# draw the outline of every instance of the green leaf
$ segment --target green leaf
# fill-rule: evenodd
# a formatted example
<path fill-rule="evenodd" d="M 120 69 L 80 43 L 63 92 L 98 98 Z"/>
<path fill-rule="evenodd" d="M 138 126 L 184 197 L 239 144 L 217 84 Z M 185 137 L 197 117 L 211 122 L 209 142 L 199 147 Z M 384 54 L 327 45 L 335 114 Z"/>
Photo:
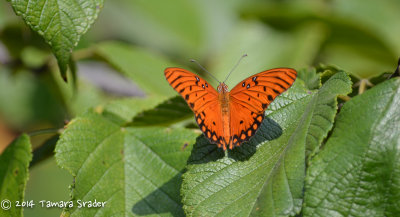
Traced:
<path fill-rule="evenodd" d="M 102 110 L 102 115 L 110 120 L 111 120 L 117 124 L 122 125 L 132 121 L 132 119 L 140 114 L 144 110 L 152 108 L 165 98 L 159 97 L 149 97 L 147 98 L 134 98 L 114 100 L 106 104 Z"/>
<path fill-rule="evenodd" d="M 72 0 L 65 0 L 61 1 L 53 0 L 38 0 L 34 2 L 27 0 L 8 0 L 13 8 L 16 14 L 22 17 L 27 25 L 28 25 L 36 32 L 40 34 L 51 47 L 58 61 L 61 73 L 65 77 L 68 65 L 70 61 L 72 50 L 77 44 L 81 36 L 86 33 L 90 26 L 95 20 L 103 5 L 103 0 L 76 1 Z"/>
<path fill-rule="evenodd" d="M 324 84 L 320 89 L 319 93 L 315 99 L 313 117 L 310 124 L 308 133 L 306 141 L 306 155 L 309 156 L 316 152 L 323 140 L 327 136 L 327 132 L 331 130 L 333 125 L 337 109 L 337 95 L 347 95 L 352 91 L 351 87 L 352 83 L 348 75 L 344 71 L 340 71 L 333 75 Z"/>
<path fill-rule="evenodd" d="M 185 212 L 188 216 L 283 216 L 294 215 L 300 211 L 303 197 L 303 183 L 305 176 L 305 160 L 306 144 L 313 132 L 310 127 L 317 127 L 321 129 L 315 133 L 319 137 L 324 137 L 328 132 L 332 123 L 328 121 L 323 122 L 318 115 L 326 113 L 334 116 L 336 109 L 331 102 L 335 100 L 337 94 L 341 94 L 349 89 L 349 80 L 345 72 L 334 76 L 318 91 L 307 91 L 296 81 L 294 86 L 275 100 L 266 112 L 266 117 L 260 129 L 250 141 L 232 150 L 227 152 L 227 156 L 218 148 L 204 139 L 200 138 L 193 149 L 187 170 L 183 177 L 182 193 Z"/>
<path fill-rule="evenodd" d="M 146 50 L 119 42 L 104 42 L 96 46 L 96 53 L 104 58 L 118 70 L 131 79 L 142 89 L 149 95 L 165 96 L 170 97 L 176 94 L 174 90 L 169 85 L 164 76 L 164 69 L 175 65 L 162 57 L 154 54 Z"/>
<path fill-rule="evenodd" d="M 183 211 L 181 207 L 179 189 L 181 182 L 181 173 L 190 154 L 190 148 L 185 146 L 193 143 L 195 138 L 198 134 L 186 129 L 146 128 L 123 128 L 98 114 L 89 113 L 71 120 L 56 147 L 56 158 L 59 165 L 69 171 L 76 178 L 72 191 L 73 200 L 76 205 L 78 200 L 107 201 L 106 207 L 98 209 L 79 209 L 75 208 L 63 212 L 71 216 L 112 216 L 116 215 L 125 216 L 140 215 L 183 216 Z"/>
<path fill-rule="evenodd" d="M 26 183 L 28 179 L 28 171 L 29 163 L 32 158 L 31 150 L 31 146 L 29 138 L 26 134 L 23 134 L 10 144 L 0 156 L 0 202 L 2 206 L 0 209 L 0 216 L 22 216 L 22 207 L 16 207 L 16 201 L 23 201 Z M 5 210 L 4 207 L 9 205 L 11 205 L 10 210 Z M 9 200 L 12 204 L 6 203 L 1 203 L 5 200 Z"/>
<path fill-rule="evenodd" d="M 207 140 L 199 140 L 194 149 L 185 174 L 181 190 L 183 197 L 184 208 L 187 216 L 230 216 L 234 214 L 237 216 L 274 215 L 294 214 L 299 211 L 302 201 L 302 181 L 304 177 L 305 163 L 305 141 L 306 131 L 310 116 L 301 117 L 314 94 L 308 94 L 300 86 L 296 85 L 291 90 L 279 97 L 275 103 L 271 104 L 271 111 L 258 132 L 250 141 L 228 153 L 228 157 L 220 158 L 212 158 L 208 156 L 224 156 L 223 152 L 214 145 L 209 145 Z"/>
<path fill-rule="evenodd" d="M 147 110 L 135 116 L 131 124 L 133 126 L 138 126 L 159 125 L 167 125 L 193 117 L 193 113 L 184 100 L 181 96 L 176 96 L 160 104 L 151 110 Z"/>
<path fill-rule="evenodd" d="M 397 216 L 400 211 L 400 119 L 399 111 L 400 101 L 400 79 L 391 79 L 348 101 L 342 108 L 340 113 L 337 117 L 334 130 L 322 151 L 314 157 L 307 173 L 304 210 L 304 216 Z"/>
<path fill-rule="evenodd" d="M 298 78 L 305 82 L 306 88 L 310 90 L 312 90 L 317 89 L 321 87 L 321 76 L 318 74 L 317 73 L 315 68 L 310 68 L 312 69 L 302 69 L 298 71 Z"/>

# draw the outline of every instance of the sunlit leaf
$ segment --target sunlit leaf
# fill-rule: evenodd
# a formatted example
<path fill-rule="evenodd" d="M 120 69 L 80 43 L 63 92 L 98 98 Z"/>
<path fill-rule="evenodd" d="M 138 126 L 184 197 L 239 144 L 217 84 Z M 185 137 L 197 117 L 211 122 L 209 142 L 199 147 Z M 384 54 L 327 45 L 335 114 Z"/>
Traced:
<path fill-rule="evenodd" d="M 64 215 L 75 216 L 113 216 L 117 215 L 126 216 L 140 215 L 183 216 L 179 191 L 181 180 L 181 174 L 190 153 L 191 147 L 187 144 L 192 144 L 197 134 L 189 130 L 182 129 L 150 128 L 123 128 L 98 114 L 89 113 L 76 118 L 70 122 L 57 145 L 56 152 L 56 158 L 59 165 L 69 171 L 76 179 L 72 191 L 74 204 L 79 200 L 103 201 L 107 203 L 105 207 L 98 209 L 79 209 L 75 207 L 64 211 Z"/>
<path fill-rule="evenodd" d="M 189 216 L 282 216 L 294 215 L 300 211 L 302 203 L 303 182 L 305 177 L 306 151 L 311 137 L 315 137 L 316 141 L 310 141 L 316 144 L 325 137 L 331 126 L 336 111 L 335 100 L 338 94 L 346 94 L 350 88 L 350 82 L 348 76 L 343 72 L 335 75 L 323 85 L 319 91 L 307 91 L 297 83 L 274 102 L 266 112 L 266 119 L 257 133 L 250 141 L 231 151 L 226 156 L 215 144 L 210 145 L 205 139 L 199 139 L 194 148 L 183 180 L 182 191 L 185 213 Z"/>
<path fill-rule="evenodd" d="M 337 118 L 334 130 L 322 151 L 312 159 L 306 180 L 304 216 L 396 216 L 400 211 L 400 119 L 399 111 L 400 101 L 400 79 L 392 79 L 379 85 L 352 99 L 345 104 Z"/>

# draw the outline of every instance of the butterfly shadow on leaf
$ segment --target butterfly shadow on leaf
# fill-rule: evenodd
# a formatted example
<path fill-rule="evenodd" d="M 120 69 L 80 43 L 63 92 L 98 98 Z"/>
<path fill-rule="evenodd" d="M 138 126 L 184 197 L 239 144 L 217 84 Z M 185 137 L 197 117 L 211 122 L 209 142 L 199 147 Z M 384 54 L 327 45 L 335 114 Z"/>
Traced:
<path fill-rule="evenodd" d="M 154 191 L 149 194 L 133 205 L 131 209 L 132 213 L 136 216 L 161 215 L 180 216 L 184 216 L 184 212 L 182 208 L 181 197 L 179 191 L 182 181 L 181 177 L 183 172 L 182 170 L 180 173 L 176 175 L 168 181 Z"/>
<path fill-rule="evenodd" d="M 256 152 L 257 146 L 269 141 L 279 138 L 282 134 L 282 129 L 278 123 L 271 119 L 266 116 L 260 127 L 254 136 L 248 141 L 243 143 L 239 146 L 232 149 L 233 150 L 228 150 L 228 157 L 233 159 L 237 161 L 245 161 L 250 159 Z M 215 144 L 211 144 L 208 139 L 207 139 L 202 135 L 197 138 L 196 143 L 195 143 L 190 157 L 187 164 L 201 164 L 210 162 L 215 161 L 224 157 L 225 155 L 224 151 Z"/>

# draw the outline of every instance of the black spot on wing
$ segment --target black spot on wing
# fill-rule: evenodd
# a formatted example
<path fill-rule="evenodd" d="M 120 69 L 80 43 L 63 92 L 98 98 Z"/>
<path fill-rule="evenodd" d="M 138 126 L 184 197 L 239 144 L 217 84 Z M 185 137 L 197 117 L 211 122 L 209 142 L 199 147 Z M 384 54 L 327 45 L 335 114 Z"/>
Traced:
<path fill-rule="evenodd" d="M 257 77 L 258 76 L 256 76 L 252 78 L 252 81 L 256 84 L 254 85 L 258 85 L 258 81 L 256 81 Z"/>
<path fill-rule="evenodd" d="M 231 140 L 234 146 L 238 146 L 242 143 L 249 140 L 252 137 L 256 134 L 264 118 L 264 114 L 263 113 L 258 115 L 253 119 L 255 121 L 247 128 L 242 130 L 239 135 L 234 135 Z M 240 124 L 244 123 L 242 122 L 244 121 L 240 121 Z"/>
<path fill-rule="evenodd" d="M 268 104 L 264 104 L 263 102 L 262 107 L 264 109 L 266 109 L 268 106 Z"/>

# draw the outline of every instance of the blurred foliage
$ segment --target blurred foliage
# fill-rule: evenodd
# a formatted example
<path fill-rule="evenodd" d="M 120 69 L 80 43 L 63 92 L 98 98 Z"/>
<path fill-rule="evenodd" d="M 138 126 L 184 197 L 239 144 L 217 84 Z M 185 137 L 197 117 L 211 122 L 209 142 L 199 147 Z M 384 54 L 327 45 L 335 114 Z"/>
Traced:
<path fill-rule="evenodd" d="M 167 2 L 159 1 L 142 1 L 119 0 L 107 3 L 97 21 L 80 42 L 74 56 L 75 60 L 90 59 L 107 62 L 124 76 L 135 81 L 148 94 L 172 96 L 173 92 L 163 80 L 162 71 L 167 66 L 187 66 L 202 74 L 198 67 L 188 62 L 189 58 L 196 58 L 221 81 L 239 57 L 245 53 L 249 55 L 236 70 L 227 83 L 231 87 L 245 77 L 268 68 L 284 66 L 299 69 L 323 63 L 336 65 L 349 72 L 358 79 L 367 79 L 379 76 L 383 72 L 391 72 L 395 67 L 395 62 L 400 53 L 400 43 L 396 36 L 400 33 L 399 1 L 387 0 L 377 3 L 373 0 L 348 2 L 340 0 L 330 1 L 265 1 L 257 0 L 245 1 L 237 0 L 228 2 L 175 0 Z M 21 69 L 37 78 L 25 80 L 20 89 L 11 89 L 4 84 L 0 88 L 7 88 L 1 92 L 6 95 L 12 94 L 25 95 L 25 100 L 15 96 L 15 103 L 0 102 L 0 115 L 17 130 L 24 130 L 39 122 L 59 122 L 66 117 L 73 117 L 89 108 L 112 98 L 100 93 L 102 87 L 85 88 L 90 84 L 85 81 L 75 94 L 66 86 L 56 87 L 53 80 L 59 80 L 56 73 L 48 73 L 57 70 L 49 48 L 39 34 L 29 29 L 18 17 L 14 15 L 9 3 L 1 1 L 0 20 L 0 61 L 4 70 L 12 74 L 16 83 L 21 83 L 26 75 L 19 75 Z M 35 85 L 56 95 L 55 98 L 32 94 L 33 90 L 23 89 Z M 10 76 L 2 75 L 1 82 L 9 83 Z M 43 75 L 47 73 L 45 81 L 37 83 Z M 71 100 L 75 97 L 84 99 L 74 99 L 77 104 L 71 105 Z M 40 101 L 38 97 L 47 98 L 46 102 Z M 33 111 L 41 111 L 44 115 L 38 115 Z M 27 106 L 28 101 L 37 102 Z M 84 97 L 83 92 L 92 92 Z M 99 45 L 95 42 L 105 41 Z M 111 39 L 115 42 L 105 42 Z"/>
<path fill-rule="evenodd" d="M 13 135 L 30 131 L 32 136 L 42 132 L 49 133 L 48 138 L 56 138 L 70 120 L 73 126 L 78 126 L 74 121 L 86 116 L 88 111 L 102 116 L 93 119 L 109 119 L 111 126 L 131 129 L 124 136 L 136 137 L 135 126 L 152 126 L 171 127 L 175 131 L 193 123 L 192 115 L 182 101 L 172 97 L 176 94 L 164 79 L 163 71 L 166 67 L 175 66 L 183 67 L 199 74 L 210 81 L 215 88 L 218 84 L 188 59 L 196 59 L 219 80 L 223 80 L 238 59 L 244 54 L 248 54 L 226 83 L 231 88 L 244 78 L 252 74 L 275 67 L 292 67 L 299 72 L 297 85 L 304 85 L 308 92 L 323 91 L 324 84 L 337 74 L 348 72 L 353 84 L 350 96 L 339 96 L 339 106 L 386 81 L 396 67 L 400 52 L 400 0 L 376 0 L 235 0 L 229 1 L 195 0 L 191 1 L 179 0 L 116 0 L 103 2 L 102 0 L 72 1 L 39 0 L 32 4 L 28 1 L 0 1 L 0 120 Z M 54 140 L 49 151 L 46 147 L 46 139 L 31 139 L 34 157 L 33 168 L 42 162 L 41 156 L 49 157 L 54 147 Z M 307 149 L 307 154 L 318 154 L 319 146 L 333 143 L 322 134 L 317 132 L 315 142 Z M 140 211 L 140 205 L 155 199 L 160 192 L 155 191 L 130 208 L 138 214 L 155 214 L 145 209 Z M 180 174 L 184 172 L 180 169 L 171 173 L 172 179 L 164 185 L 158 183 L 163 189 L 169 184 L 177 188 L 181 181 Z M 30 183 L 37 183 L 37 170 L 33 169 L 28 186 L 45 187 Z M 27 198 L 39 198 L 40 191 L 27 190 Z M 178 189 L 173 188 L 173 206 L 179 203 Z M 147 139 L 143 144 L 134 144 L 142 148 L 152 148 L 151 141 Z M 41 216 L 50 215 L 45 209 L 36 209 L 33 213 Z M 66 153 L 62 158 L 61 166 L 71 164 Z M 150 155 L 155 158 L 162 156 L 162 151 L 158 150 Z M 64 176 L 54 178 L 54 182 L 65 183 Z M 332 97 L 322 96 L 317 101 L 331 100 L 333 104 Z M 329 115 L 329 123 L 337 110 L 333 109 Z M 0 137 L 0 147 L 8 146 Z M 161 136 L 170 132 L 157 129 Z M 127 81 L 133 88 L 127 87 L 120 81 Z M 189 144 L 172 146 L 185 149 Z M 199 152 L 206 151 L 208 147 L 206 143 Z M 310 133 L 306 140 L 311 141 L 314 134 Z M 96 124 L 86 126 L 89 132 Z M 196 134 L 183 130 L 192 135 L 191 142 Z M 144 134 L 150 135 L 151 131 L 143 130 Z M 320 108 L 315 108 L 317 112 L 325 112 Z M 45 127 L 51 130 L 36 131 Z M 64 192 L 60 191 L 63 196 L 53 198 L 65 198 Z M 115 91 L 122 87 L 126 91 Z M 82 161 L 86 156 L 78 156 Z M 94 62 L 98 67 L 91 67 Z M 124 143 L 118 140 L 121 147 Z M 184 214 L 180 210 L 177 215 Z"/>

